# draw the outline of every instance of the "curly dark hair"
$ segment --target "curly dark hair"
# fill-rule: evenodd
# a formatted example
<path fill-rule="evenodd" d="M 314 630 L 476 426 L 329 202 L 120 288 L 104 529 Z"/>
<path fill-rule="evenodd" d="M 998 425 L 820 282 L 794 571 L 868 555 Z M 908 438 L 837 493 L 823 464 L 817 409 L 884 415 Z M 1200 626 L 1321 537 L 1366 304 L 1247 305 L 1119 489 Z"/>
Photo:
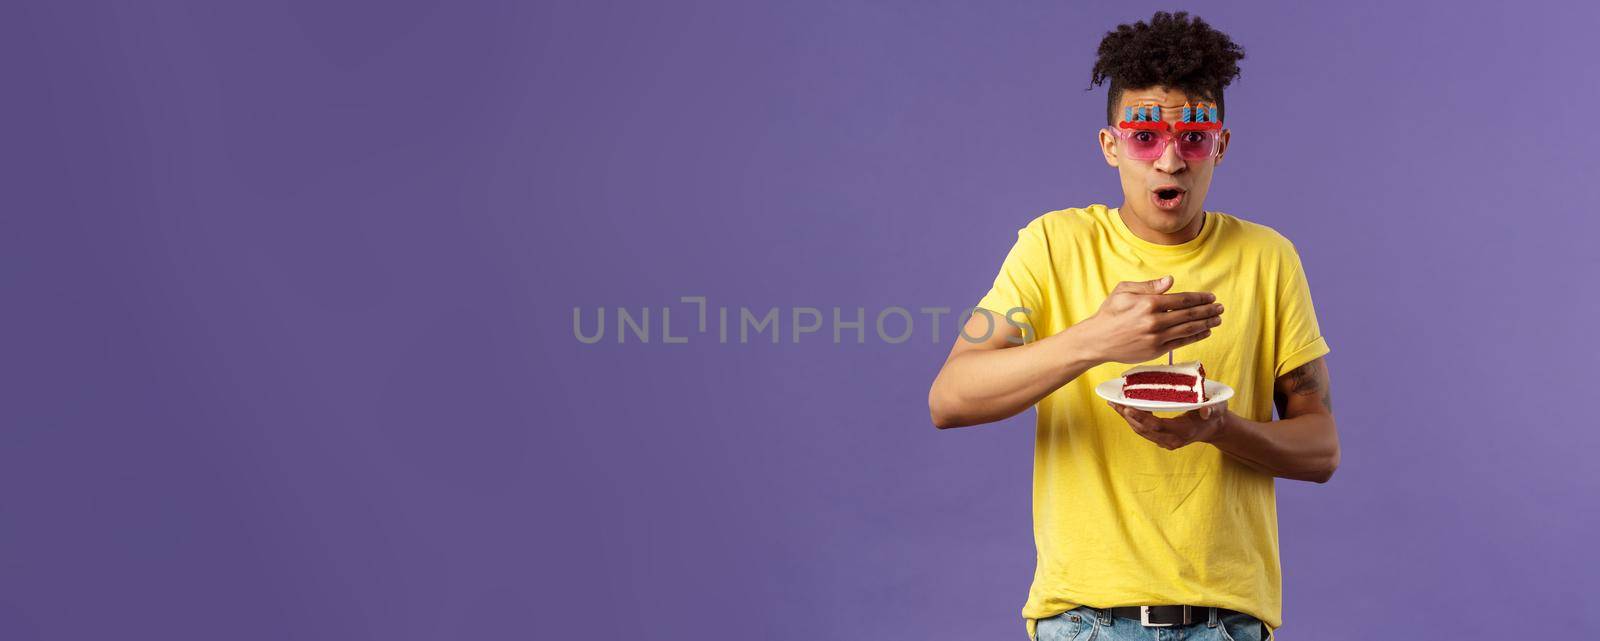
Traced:
<path fill-rule="evenodd" d="M 1090 89 L 1109 79 L 1107 111 L 1108 124 L 1115 124 L 1122 91 L 1129 89 L 1141 89 L 1159 86 L 1180 90 L 1197 98 L 1215 102 L 1221 119 L 1226 123 L 1223 89 L 1241 74 L 1238 64 L 1245 52 L 1227 35 L 1215 29 L 1199 17 L 1190 18 L 1188 12 L 1180 11 L 1175 13 L 1156 12 L 1150 20 L 1121 25 L 1105 35 L 1099 45 Z"/>

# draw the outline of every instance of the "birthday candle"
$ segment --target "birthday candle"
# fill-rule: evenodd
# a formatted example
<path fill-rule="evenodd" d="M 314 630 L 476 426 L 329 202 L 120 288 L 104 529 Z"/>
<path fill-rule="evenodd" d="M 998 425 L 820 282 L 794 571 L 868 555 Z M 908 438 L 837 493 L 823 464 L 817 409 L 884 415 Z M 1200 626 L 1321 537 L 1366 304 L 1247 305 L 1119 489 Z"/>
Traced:
<path fill-rule="evenodd" d="M 1181 113 L 1181 121 L 1186 122 L 1191 122 L 1191 109 L 1187 104 L 1182 108 Z"/>
<path fill-rule="evenodd" d="M 1133 107 L 1129 106 L 1125 108 L 1124 121 L 1132 121 L 1133 119 L 1132 112 L 1132 108 Z"/>
<path fill-rule="evenodd" d="M 1210 108 L 1209 117 L 1210 122 L 1218 122 L 1218 113 L 1217 108 L 1214 106 Z"/>

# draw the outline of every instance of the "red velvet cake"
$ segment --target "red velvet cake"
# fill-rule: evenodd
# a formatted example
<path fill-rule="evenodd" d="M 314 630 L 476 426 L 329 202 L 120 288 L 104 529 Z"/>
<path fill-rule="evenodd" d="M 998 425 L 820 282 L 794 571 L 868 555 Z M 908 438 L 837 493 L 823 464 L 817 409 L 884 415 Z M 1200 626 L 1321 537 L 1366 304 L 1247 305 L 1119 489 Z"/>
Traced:
<path fill-rule="evenodd" d="M 1125 371 L 1122 391 L 1125 398 L 1131 399 L 1194 403 L 1202 402 L 1206 399 L 1204 387 L 1205 371 L 1199 362 L 1194 361 L 1168 365 L 1138 366 Z"/>

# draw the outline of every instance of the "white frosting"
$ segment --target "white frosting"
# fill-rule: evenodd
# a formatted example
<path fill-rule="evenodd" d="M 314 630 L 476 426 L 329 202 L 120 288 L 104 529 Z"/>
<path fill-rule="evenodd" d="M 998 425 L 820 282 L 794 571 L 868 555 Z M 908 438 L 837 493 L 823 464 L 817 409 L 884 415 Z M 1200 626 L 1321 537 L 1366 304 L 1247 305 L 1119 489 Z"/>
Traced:
<path fill-rule="evenodd" d="M 1155 372 L 1189 375 L 1199 377 L 1201 363 L 1197 361 L 1191 361 L 1168 365 L 1143 365 L 1134 367 L 1123 372 L 1123 376 L 1129 376 L 1133 374 Z"/>
<path fill-rule="evenodd" d="M 1153 389 L 1195 392 L 1199 391 L 1196 386 L 1169 385 L 1167 384 L 1139 384 L 1135 385 L 1124 385 L 1123 390 L 1146 389 Z"/>

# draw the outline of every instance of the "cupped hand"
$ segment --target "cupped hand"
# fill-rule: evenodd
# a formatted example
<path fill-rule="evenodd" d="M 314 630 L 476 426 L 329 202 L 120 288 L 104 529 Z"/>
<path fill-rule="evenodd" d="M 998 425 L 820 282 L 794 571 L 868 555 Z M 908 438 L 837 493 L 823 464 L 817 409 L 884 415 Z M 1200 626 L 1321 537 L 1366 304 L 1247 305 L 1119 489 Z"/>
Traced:
<path fill-rule="evenodd" d="M 1163 293 L 1172 286 L 1172 276 L 1164 276 L 1155 280 L 1138 282 L 1121 281 L 1093 315 L 1082 323 L 1102 360 L 1131 364 L 1146 362 L 1173 349 L 1199 341 L 1209 336 L 1212 328 L 1220 325 L 1223 306 L 1215 301 L 1215 295 L 1205 292 Z"/>
<path fill-rule="evenodd" d="M 1228 413 L 1226 401 L 1192 410 L 1173 418 L 1161 418 L 1148 411 L 1133 408 L 1108 401 L 1108 405 L 1121 416 L 1138 434 L 1168 450 L 1175 450 L 1196 442 L 1208 442 L 1216 437 L 1221 430 Z"/>

